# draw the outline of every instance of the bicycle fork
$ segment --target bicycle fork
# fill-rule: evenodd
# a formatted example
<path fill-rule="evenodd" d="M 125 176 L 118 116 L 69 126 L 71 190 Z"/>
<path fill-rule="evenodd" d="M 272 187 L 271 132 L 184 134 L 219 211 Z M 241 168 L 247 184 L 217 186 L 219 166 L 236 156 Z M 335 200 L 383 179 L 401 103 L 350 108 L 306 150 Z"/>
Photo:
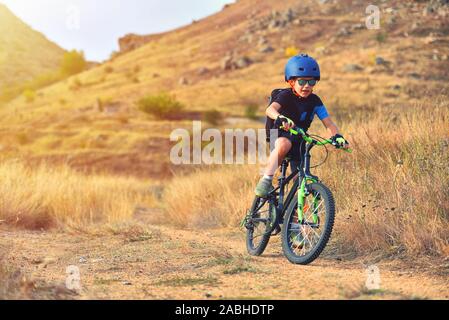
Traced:
<path fill-rule="evenodd" d="M 306 209 L 305 201 L 305 197 L 309 194 L 306 185 L 307 178 L 303 177 L 301 177 L 301 181 L 299 185 L 298 196 L 298 205 L 297 209 L 298 213 L 298 222 L 301 224 L 305 223 L 304 222 L 304 216 L 305 212 L 310 209 L 307 207 Z M 313 204 L 312 219 L 314 224 L 318 224 L 318 214 L 317 210 L 318 202 L 318 197 L 314 197 Z"/>

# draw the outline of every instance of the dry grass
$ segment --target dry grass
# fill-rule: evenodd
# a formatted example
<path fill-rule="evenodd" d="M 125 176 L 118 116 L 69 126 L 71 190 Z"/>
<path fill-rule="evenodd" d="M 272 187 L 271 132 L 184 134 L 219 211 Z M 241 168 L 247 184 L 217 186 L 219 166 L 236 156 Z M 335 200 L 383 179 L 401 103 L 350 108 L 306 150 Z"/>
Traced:
<path fill-rule="evenodd" d="M 336 230 L 343 248 L 350 249 L 360 253 L 379 249 L 392 254 L 405 251 L 410 254 L 422 254 L 442 256 L 449 256 L 449 171 L 447 165 L 449 158 L 449 139 L 448 134 L 449 108 L 447 101 L 397 110 L 392 110 L 387 114 L 378 113 L 367 123 L 350 123 L 345 131 L 350 133 L 356 151 L 351 157 L 341 154 L 337 157 L 333 157 L 319 173 L 324 180 L 334 191 L 339 209 Z"/>
<path fill-rule="evenodd" d="M 175 177 L 168 185 L 164 192 L 164 201 L 167 211 L 166 221 L 177 226 L 186 227 L 210 227 L 233 226 L 243 217 L 245 210 L 249 209 L 253 195 L 252 191 L 258 178 L 256 165 L 249 168 L 246 166 L 229 166 L 215 170 L 214 169 L 199 171 L 191 175 Z"/>
<path fill-rule="evenodd" d="M 50 228 L 64 225 L 78 227 L 98 222 L 105 223 L 114 223 L 131 219 L 137 205 L 144 205 L 152 200 L 152 196 L 145 182 L 137 179 L 111 176 L 85 175 L 74 171 L 67 167 L 51 167 L 43 164 L 36 168 L 29 167 L 18 161 L 6 161 L 0 165 L 0 220 L 5 220 L 7 224 L 32 229 Z"/>
<path fill-rule="evenodd" d="M 381 250 L 389 254 L 404 252 L 411 255 L 420 254 L 448 257 L 449 245 L 449 171 L 447 165 L 449 158 L 449 140 L 448 136 L 449 108 L 447 101 L 432 104 L 411 106 L 370 114 L 368 121 L 354 119 L 343 128 L 355 151 L 351 154 L 333 152 L 327 164 L 315 171 L 334 193 L 338 209 L 335 236 L 342 250 L 362 254 L 370 251 Z M 192 175 L 175 178 L 166 190 L 166 204 L 171 222 L 181 226 L 237 226 L 252 202 L 254 185 L 258 177 L 256 168 L 248 166 L 240 167 L 233 166 L 214 170 L 201 171 Z"/>

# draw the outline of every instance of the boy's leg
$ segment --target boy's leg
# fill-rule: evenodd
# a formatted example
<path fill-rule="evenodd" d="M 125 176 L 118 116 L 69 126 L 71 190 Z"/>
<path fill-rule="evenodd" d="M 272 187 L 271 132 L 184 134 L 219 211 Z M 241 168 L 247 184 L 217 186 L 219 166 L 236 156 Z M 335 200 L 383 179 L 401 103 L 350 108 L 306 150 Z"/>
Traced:
<path fill-rule="evenodd" d="M 290 153 L 291 157 L 290 164 L 291 173 L 292 172 L 300 168 L 302 168 L 303 163 L 302 163 L 304 155 L 306 150 L 304 149 L 306 148 L 305 141 L 302 139 L 298 139 L 294 141 L 293 140 L 293 145 L 292 149 Z"/>
<path fill-rule="evenodd" d="M 279 137 L 275 142 L 275 147 L 271 153 L 270 152 L 270 157 L 269 157 L 267 166 L 264 172 L 264 175 L 269 176 L 273 176 L 279 166 L 291 149 L 292 148 L 292 144 L 290 140 L 288 138 L 284 137 Z"/>
<path fill-rule="evenodd" d="M 265 197 L 274 189 L 272 184 L 273 176 L 280 164 L 291 149 L 292 144 L 288 138 L 284 137 L 279 137 L 275 143 L 275 147 L 271 153 L 268 162 L 267 166 L 264 172 L 264 176 L 259 182 L 256 188 L 255 192 L 257 196 L 261 197 Z"/>

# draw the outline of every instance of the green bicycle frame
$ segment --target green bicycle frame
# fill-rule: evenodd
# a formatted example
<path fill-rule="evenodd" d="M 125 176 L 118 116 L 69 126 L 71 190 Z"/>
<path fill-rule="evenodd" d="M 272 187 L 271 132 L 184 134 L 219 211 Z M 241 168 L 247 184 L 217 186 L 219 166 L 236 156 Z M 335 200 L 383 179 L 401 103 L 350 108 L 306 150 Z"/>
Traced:
<path fill-rule="evenodd" d="M 307 165 L 306 171 L 302 177 L 301 182 L 298 187 L 298 209 L 297 207 L 298 215 L 298 222 L 302 224 L 304 221 L 304 205 L 306 194 L 306 184 L 309 180 L 313 183 L 319 182 L 313 178 L 308 176 L 309 171 L 309 167 Z M 308 145 L 306 149 L 307 156 L 310 157 L 309 152 L 312 147 L 316 145 L 323 146 L 328 144 L 332 144 L 332 140 L 328 139 L 323 141 L 318 141 L 312 138 L 305 133 L 301 128 L 296 127 L 289 130 L 291 134 L 297 135 L 301 135 L 304 140 Z M 318 200 L 315 196 L 313 206 L 314 206 L 313 211 L 312 219 L 314 224 L 318 224 L 318 214 L 316 211 L 318 203 Z M 345 151 L 350 153 L 353 151 L 350 149 L 342 149 Z"/>

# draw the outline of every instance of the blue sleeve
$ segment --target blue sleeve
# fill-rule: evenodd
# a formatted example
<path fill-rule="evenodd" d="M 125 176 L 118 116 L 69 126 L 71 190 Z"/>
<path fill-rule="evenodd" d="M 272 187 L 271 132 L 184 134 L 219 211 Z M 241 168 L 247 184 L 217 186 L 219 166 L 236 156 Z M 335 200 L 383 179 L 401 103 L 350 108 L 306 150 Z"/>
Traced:
<path fill-rule="evenodd" d="M 329 117 L 329 114 L 325 106 L 324 105 L 320 105 L 322 106 L 315 107 L 314 112 L 319 118 L 321 120 L 325 119 Z"/>

